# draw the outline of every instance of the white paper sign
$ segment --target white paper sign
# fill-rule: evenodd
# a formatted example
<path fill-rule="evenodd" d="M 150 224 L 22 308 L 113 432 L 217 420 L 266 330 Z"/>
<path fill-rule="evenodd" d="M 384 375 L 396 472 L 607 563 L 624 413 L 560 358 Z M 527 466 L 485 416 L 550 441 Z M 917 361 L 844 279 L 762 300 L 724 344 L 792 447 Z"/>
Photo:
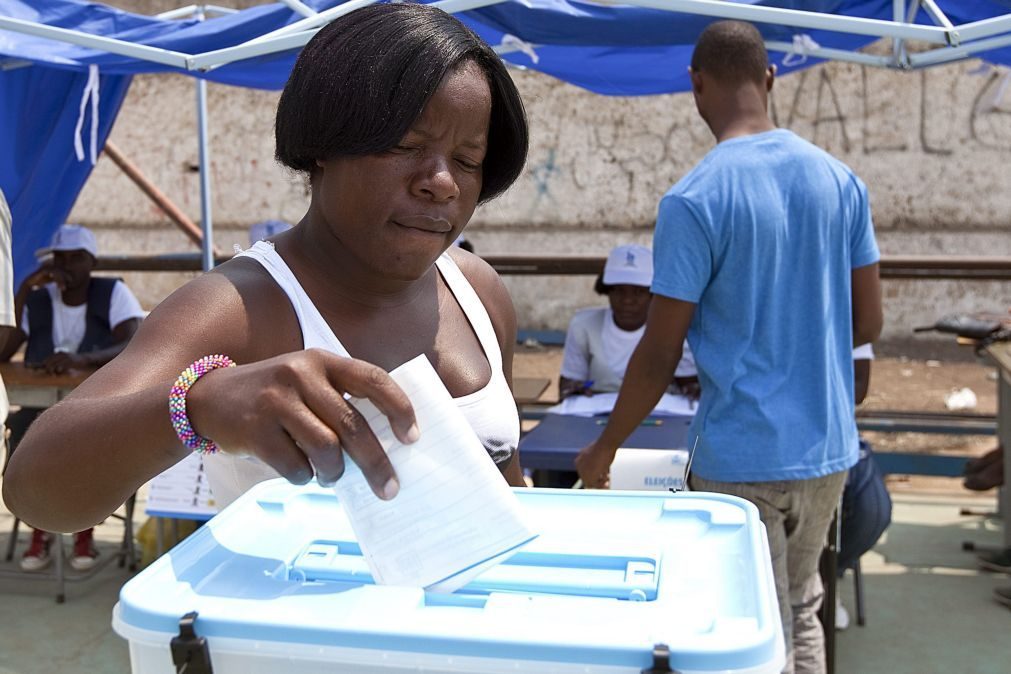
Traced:
<path fill-rule="evenodd" d="M 682 489 L 689 455 L 688 450 L 676 449 L 649 449 L 619 448 L 610 469 L 610 488 L 617 490 L 654 490 L 665 491 L 672 488 L 676 490 Z"/>
<path fill-rule="evenodd" d="M 147 502 L 145 508 L 146 514 L 154 516 L 175 517 L 186 519 L 209 519 L 217 514 L 218 510 L 206 476 L 200 455 L 193 453 L 181 461 L 157 476 L 150 482 Z"/>

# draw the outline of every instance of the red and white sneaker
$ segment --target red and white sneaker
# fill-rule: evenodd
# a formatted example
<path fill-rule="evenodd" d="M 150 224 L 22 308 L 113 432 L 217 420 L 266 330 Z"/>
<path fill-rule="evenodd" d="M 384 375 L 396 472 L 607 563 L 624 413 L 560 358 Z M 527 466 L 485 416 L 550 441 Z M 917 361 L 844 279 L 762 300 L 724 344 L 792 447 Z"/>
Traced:
<path fill-rule="evenodd" d="M 31 572 L 35 572 L 40 571 L 48 567 L 52 560 L 50 553 L 50 548 L 54 537 L 50 533 L 34 528 L 29 549 L 25 552 L 20 561 L 19 565 L 22 571 Z"/>
<path fill-rule="evenodd" d="M 98 552 L 93 543 L 93 529 L 88 529 L 74 534 L 73 554 L 69 562 L 71 567 L 77 571 L 87 571 L 94 567 L 97 561 Z"/>

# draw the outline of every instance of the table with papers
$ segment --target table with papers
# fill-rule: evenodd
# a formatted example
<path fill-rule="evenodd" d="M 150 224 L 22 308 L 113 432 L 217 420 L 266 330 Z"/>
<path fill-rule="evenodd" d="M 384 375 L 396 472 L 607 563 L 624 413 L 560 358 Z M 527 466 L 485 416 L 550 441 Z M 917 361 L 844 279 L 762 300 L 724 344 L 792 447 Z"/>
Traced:
<path fill-rule="evenodd" d="M 60 374 L 50 374 L 41 369 L 28 367 L 22 362 L 0 363 L 0 375 L 6 388 L 11 405 L 26 407 L 49 408 L 67 396 L 95 370 L 94 368 L 76 369 Z"/>
<path fill-rule="evenodd" d="M 606 423 L 607 416 L 584 417 L 566 414 L 547 414 L 538 425 L 521 439 L 519 447 L 521 461 L 524 468 L 559 470 L 574 470 L 574 460 L 580 450 L 600 435 Z M 645 449 L 690 449 L 688 431 L 692 416 L 651 416 L 633 432 L 622 447 Z"/>

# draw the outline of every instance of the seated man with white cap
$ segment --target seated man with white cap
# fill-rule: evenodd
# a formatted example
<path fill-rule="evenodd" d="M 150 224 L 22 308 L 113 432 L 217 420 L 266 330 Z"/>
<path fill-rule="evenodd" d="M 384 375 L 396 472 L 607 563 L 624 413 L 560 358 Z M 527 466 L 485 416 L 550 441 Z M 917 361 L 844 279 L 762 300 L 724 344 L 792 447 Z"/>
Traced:
<path fill-rule="evenodd" d="M 26 341 L 25 365 L 39 368 L 51 373 L 61 373 L 71 369 L 102 366 L 121 352 L 136 331 L 144 313 L 137 299 L 120 279 L 92 277 L 97 257 L 97 246 L 94 234 L 83 226 L 67 224 L 60 227 L 54 235 L 50 246 L 37 252 L 41 260 L 53 256 L 26 278 L 15 295 L 15 314 L 18 318 L 17 328 L 0 328 L 0 362 L 7 362 Z M 31 544 L 19 564 L 24 571 L 39 571 L 51 563 L 49 549 L 53 539 L 49 533 L 34 529 Z M 75 570 L 86 570 L 94 566 L 97 554 L 92 541 L 92 529 L 74 535 L 74 551 L 69 563 Z M 11 430 L 11 446 L 14 450 L 30 424 L 43 410 L 39 408 L 23 408 L 8 418 L 8 426 Z"/>
<path fill-rule="evenodd" d="M 603 271 L 594 284 L 595 292 L 608 297 L 609 306 L 581 310 L 572 318 L 566 335 L 560 381 L 560 396 L 564 398 L 574 394 L 588 394 L 602 392 L 617 392 L 620 388 L 630 357 L 643 334 L 651 297 L 650 287 L 653 276 L 652 250 L 642 245 L 621 245 L 610 252 Z M 673 392 L 698 397 L 697 374 L 687 341 L 672 384 Z"/>

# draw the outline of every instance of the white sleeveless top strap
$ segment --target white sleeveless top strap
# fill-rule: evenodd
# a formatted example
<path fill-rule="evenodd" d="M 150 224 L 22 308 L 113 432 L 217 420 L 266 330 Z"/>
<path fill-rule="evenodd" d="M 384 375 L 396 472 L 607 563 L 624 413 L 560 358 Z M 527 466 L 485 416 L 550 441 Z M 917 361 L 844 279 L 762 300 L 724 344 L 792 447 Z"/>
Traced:
<path fill-rule="evenodd" d="M 449 255 L 444 253 L 436 262 L 437 267 L 447 285 L 453 294 L 474 330 L 494 373 L 502 370 L 502 357 L 498 339 L 489 315 L 484 305 L 471 285 L 459 268 Z"/>
<path fill-rule="evenodd" d="M 235 257 L 249 257 L 260 263 L 287 295 L 294 309 L 303 334 L 304 348 L 322 348 L 344 357 L 351 357 L 308 296 L 288 266 L 276 252 L 272 243 L 267 241 L 258 241 L 249 249 L 241 252 Z"/>

